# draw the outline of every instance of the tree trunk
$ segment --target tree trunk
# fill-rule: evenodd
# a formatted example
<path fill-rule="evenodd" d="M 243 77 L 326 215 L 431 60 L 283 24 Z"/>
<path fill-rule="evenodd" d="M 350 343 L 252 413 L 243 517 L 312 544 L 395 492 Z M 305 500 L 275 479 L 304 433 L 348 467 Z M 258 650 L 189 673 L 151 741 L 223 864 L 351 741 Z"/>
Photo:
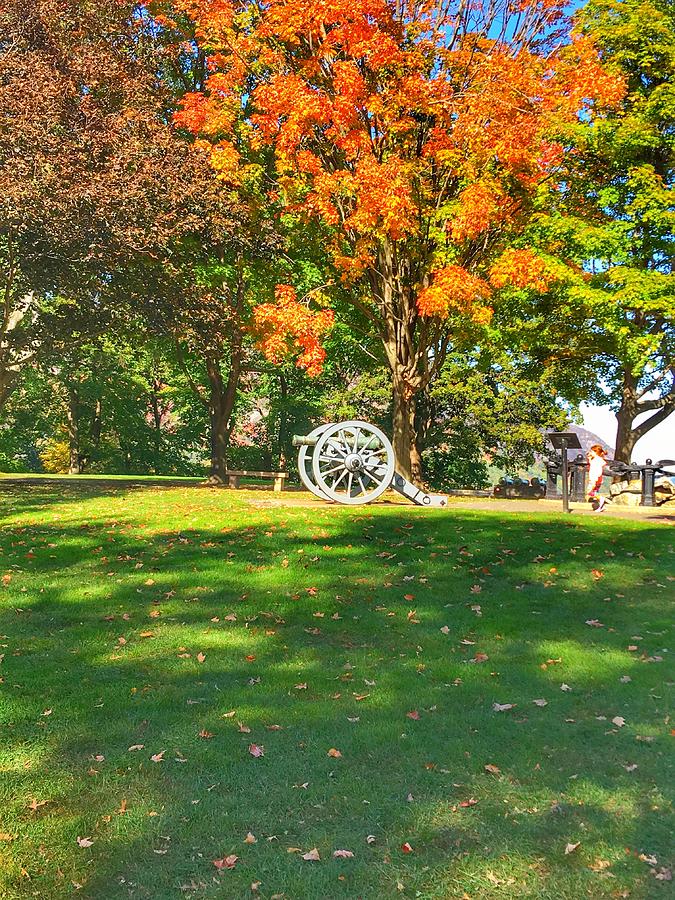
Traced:
<path fill-rule="evenodd" d="M 151 412 L 153 424 L 153 450 L 154 462 L 153 467 L 155 476 L 159 474 L 159 462 L 161 442 L 161 413 L 159 401 L 159 392 L 161 389 L 161 383 L 158 378 L 153 378 L 151 385 L 151 392 L 150 396 Z"/>
<path fill-rule="evenodd" d="M 286 464 L 285 453 L 285 446 L 288 414 L 287 410 L 288 388 L 288 384 L 284 374 L 280 371 L 279 375 L 280 381 L 280 411 L 278 441 L 278 466 L 279 470 L 284 470 Z"/>
<path fill-rule="evenodd" d="M 411 285 L 417 281 L 411 274 L 410 261 L 400 256 L 397 247 L 393 242 L 383 241 L 378 251 L 377 266 L 369 271 L 371 291 L 380 312 L 379 328 L 392 378 L 392 398 L 393 402 L 392 435 L 397 470 L 405 477 L 418 485 L 422 485 L 422 472 L 421 455 L 415 421 L 417 398 L 430 382 L 434 367 L 441 363 L 443 354 L 436 346 L 433 358 L 429 348 L 435 344 L 435 336 L 428 320 L 421 322 L 417 307 L 416 291 Z"/>
<path fill-rule="evenodd" d="M 79 412 L 78 405 L 79 401 L 77 389 L 69 386 L 68 393 L 67 418 L 67 429 L 69 444 L 69 474 L 81 474 L 80 442 L 79 441 Z"/>
<path fill-rule="evenodd" d="M 415 416 L 417 401 L 417 394 L 411 391 L 407 384 L 394 378 L 393 383 L 393 398 L 392 441 L 396 462 L 396 470 L 407 479 L 419 484 L 422 480 L 421 457 L 417 441 L 417 433 L 415 427 Z"/>
<path fill-rule="evenodd" d="M 214 484 L 223 484 L 225 480 L 228 446 L 233 424 L 232 414 L 234 409 L 241 370 L 243 354 L 241 340 L 237 339 L 232 343 L 230 366 L 227 382 L 223 379 L 219 357 L 209 354 L 206 359 L 206 367 L 210 388 L 209 404 L 211 455 L 209 481 Z"/>
<path fill-rule="evenodd" d="M 639 436 L 638 432 L 633 426 L 634 421 L 639 412 L 637 380 L 630 372 L 624 370 L 621 403 L 620 407 L 616 414 L 617 420 L 617 434 L 614 458 L 626 464 L 630 463 L 633 450 Z"/>

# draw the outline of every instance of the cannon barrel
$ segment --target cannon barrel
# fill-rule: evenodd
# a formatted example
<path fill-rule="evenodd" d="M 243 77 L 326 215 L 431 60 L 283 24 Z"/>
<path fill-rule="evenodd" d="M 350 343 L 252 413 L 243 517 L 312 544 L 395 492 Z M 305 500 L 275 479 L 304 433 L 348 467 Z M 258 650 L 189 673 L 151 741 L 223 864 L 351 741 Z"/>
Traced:
<path fill-rule="evenodd" d="M 377 435 L 369 434 L 371 435 L 358 435 L 356 439 L 356 444 L 358 449 L 363 449 L 376 450 L 384 445 Z M 309 435 L 305 436 L 301 435 L 294 435 L 292 439 L 292 446 L 298 448 L 303 447 L 315 447 L 321 437 Z"/>
<path fill-rule="evenodd" d="M 292 442 L 292 446 L 296 448 L 304 447 L 315 447 L 318 441 L 318 437 L 314 437 L 307 435 L 293 435 Z"/>

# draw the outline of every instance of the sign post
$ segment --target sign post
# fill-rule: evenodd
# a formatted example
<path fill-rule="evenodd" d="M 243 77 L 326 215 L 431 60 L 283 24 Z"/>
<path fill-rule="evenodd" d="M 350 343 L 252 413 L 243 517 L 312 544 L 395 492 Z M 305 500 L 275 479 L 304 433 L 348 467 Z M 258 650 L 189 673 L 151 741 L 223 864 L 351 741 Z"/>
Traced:
<path fill-rule="evenodd" d="M 570 512 L 569 503 L 569 477 L 568 450 L 573 449 L 581 449 L 581 444 L 578 435 L 573 432 L 549 432 L 547 436 L 554 449 L 561 451 L 562 459 L 562 490 L 563 510 L 566 514 Z"/>

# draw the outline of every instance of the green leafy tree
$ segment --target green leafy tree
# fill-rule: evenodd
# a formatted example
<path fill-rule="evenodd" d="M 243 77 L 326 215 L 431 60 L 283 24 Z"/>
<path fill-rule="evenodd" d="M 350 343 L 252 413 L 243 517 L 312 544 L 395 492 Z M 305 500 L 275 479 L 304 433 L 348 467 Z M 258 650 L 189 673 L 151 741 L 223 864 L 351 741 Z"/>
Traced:
<path fill-rule="evenodd" d="M 567 266 L 551 267 L 552 290 L 548 303 L 560 305 L 567 315 L 567 341 L 553 340 L 551 354 L 575 373 L 577 397 L 585 380 L 576 377 L 592 360 L 596 384 L 585 379 L 590 399 L 611 403 L 619 420 L 615 458 L 629 462 L 636 442 L 675 411 L 675 282 L 673 275 L 675 216 L 675 8 L 670 0 L 591 0 L 579 13 L 578 26 L 596 43 L 607 69 L 623 76 L 627 84 L 623 103 L 592 123 L 583 122 L 568 132 L 570 176 L 562 191 L 547 198 L 547 204 L 533 230 L 544 247 L 562 247 Z M 538 341 L 541 356 L 547 355 L 541 343 L 552 336 L 549 326 L 542 328 Z"/>

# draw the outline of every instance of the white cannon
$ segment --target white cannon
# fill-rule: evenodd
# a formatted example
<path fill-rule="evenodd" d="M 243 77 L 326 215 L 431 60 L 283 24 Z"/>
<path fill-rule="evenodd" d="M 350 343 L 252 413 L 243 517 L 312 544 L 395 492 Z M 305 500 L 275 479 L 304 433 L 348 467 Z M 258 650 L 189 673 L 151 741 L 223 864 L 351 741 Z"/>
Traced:
<path fill-rule="evenodd" d="M 368 503 L 376 499 L 388 488 L 392 488 L 418 505 L 432 507 L 443 507 L 447 505 L 447 496 L 425 493 L 395 470 L 395 460 L 392 444 L 381 430 L 367 422 L 356 420 L 319 426 L 305 436 L 294 436 L 293 445 L 299 447 L 298 464 L 301 481 L 307 489 L 320 499 L 351 505 Z"/>

